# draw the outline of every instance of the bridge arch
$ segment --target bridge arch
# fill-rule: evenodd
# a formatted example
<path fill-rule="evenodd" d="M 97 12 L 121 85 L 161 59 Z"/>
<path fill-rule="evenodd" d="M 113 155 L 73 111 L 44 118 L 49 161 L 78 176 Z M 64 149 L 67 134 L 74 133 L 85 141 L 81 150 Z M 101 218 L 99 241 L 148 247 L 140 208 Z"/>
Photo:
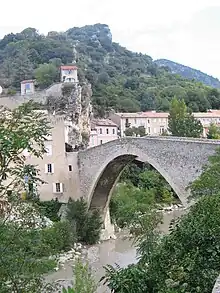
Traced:
<path fill-rule="evenodd" d="M 107 143 L 97 147 L 80 152 L 78 156 L 79 172 L 81 191 L 81 195 L 88 201 L 90 208 L 100 208 L 104 214 L 108 206 L 112 191 L 123 170 L 128 163 L 136 159 L 140 161 L 149 163 L 164 177 L 176 193 L 185 206 L 187 203 L 188 192 L 186 190 L 187 185 L 199 176 L 202 170 L 202 166 L 208 161 L 208 157 L 214 153 L 216 148 L 220 142 L 214 141 L 176 138 L 172 137 L 167 138 L 159 137 L 146 137 L 142 138 L 125 138 Z"/>

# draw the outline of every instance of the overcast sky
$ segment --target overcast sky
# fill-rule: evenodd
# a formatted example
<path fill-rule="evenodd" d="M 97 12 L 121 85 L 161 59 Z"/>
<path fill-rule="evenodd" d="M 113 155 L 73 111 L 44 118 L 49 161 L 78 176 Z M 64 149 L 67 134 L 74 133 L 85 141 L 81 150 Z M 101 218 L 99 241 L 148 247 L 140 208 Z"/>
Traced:
<path fill-rule="evenodd" d="M 220 0 L 107 0 L 63 0 L 65 1 L 40 0 L 32 2 L 28 0 L 1 1 L 0 8 L 0 39 L 6 34 L 12 32 L 18 32 L 27 27 L 36 27 L 42 34 L 52 30 L 63 31 L 75 26 L 82 26 L 87 24 L 104 23 L 109 25 L 113 35 L 113 40 L 134 51 L 145 53 L 153 57 L 154 59 L 163 58 L 169 59 L 198 69 L 214 76 L 220 78 Z"/>

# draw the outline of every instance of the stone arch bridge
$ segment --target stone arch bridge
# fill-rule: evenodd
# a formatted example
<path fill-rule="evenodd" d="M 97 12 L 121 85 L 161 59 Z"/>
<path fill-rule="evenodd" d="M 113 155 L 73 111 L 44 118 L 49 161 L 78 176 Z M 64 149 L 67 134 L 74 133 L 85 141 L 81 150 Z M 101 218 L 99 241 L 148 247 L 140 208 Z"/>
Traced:
<path fill-rule="evenodd" d="M 90 208 L 96 208 L 100 209 L 105 219 L 108 211 L 108 206 L 112 192 L 123 170 L 130 161 L 137 160 L 143 162 L 147 162 L 160 172 L 160 173 L 172 187 L 184 205 L 187 204 L 188 191 L 186 191 L 186 187 L 201 174 L 202 168 L 208 161 L 208 157 L 214 154 L 217 147 L 220 147 L 220 141 L 203 139 L 192 139 L 172 137 L 147 137 L 138 138 L 123 138 L 92 148 L 78 152 L 77 156 L 78 170 L 79 195 L 88 201 Z"/>

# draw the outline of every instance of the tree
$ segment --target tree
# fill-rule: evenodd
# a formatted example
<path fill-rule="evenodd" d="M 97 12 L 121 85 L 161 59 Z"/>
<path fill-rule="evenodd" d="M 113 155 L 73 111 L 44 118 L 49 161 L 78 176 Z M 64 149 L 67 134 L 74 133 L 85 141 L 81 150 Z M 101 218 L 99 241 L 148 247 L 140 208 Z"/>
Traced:
<path fill-rule="evenodd" d="M 36 167 L 25 165 L 25 158 L 23 153 L 26 149 L 32 156 L 41 157 L 45 151 L 44 142 L 50 128 L 46 117 L 41 113 L 33 111 L 32 103 L 30 102 L 12 110 L 1 107 L 0 112 L 0 204 L 1 208 L 0 217 L 0 285 L 0 292 L 25 292 L 39 292 L 43 287 L 43 274 L 54 267 L 54 260 L 43 259 L 39 253 L 39 250 L 42 245 L 40 231 L 35 228 L 41 228 L 45 227 L 45 222 L 41 218 L 34 206 L 23 200 L 23 195 L 26 189 L 26 181 L 35 185 L 42 181 L 37 177 L 38 173 Z M 51 248 L 48 242 L 43 253 L 48 256 L 51 254 Z"/>
<path fill-rule="evenodd" d="M 55 64 L 52 63 L 48 64 L 41 64 L 35 71 L 35 77 L 39 86 L 43 88 L 47 87 L 53 83 L 53 82 L 57 80 L 58 74 L 58 69 L 53 65 Z"/>
<path fill-rule="evenodd" d="M 144 127 L 142 126 L 137 127 L 127 128 L 124 132 L 125 135 L 128 136 L 139 136 L 141 137 L 146 136 L 146 131 Z"/>
<path fill-rule="evenodd" d="M 16 59 L 12 65 L 13 69 L 12 78 L 13 76 L 13 85 L 17 88 L 21 87 L 20 86 L 20 82 L 24 80 L 33 78 L 33 65 L 30 59 L 29 58 L 29 51 L 25 49 L 23 49 L 19 51 L 16 57 Z"/>
<path fill-rule="evenodd" d="M 209 196 L 214 195 L 220 192 L 220 179 L 219 181 L 220 175 L 220 148 L 218 148 L 215 154 L 209 158 L 209 163 L 203 167 L 203 171 L 201 175 L 194 181 L 189 185 L 188 190 L 189 188 L 191 193 L 190 198 L 197 199 L 203 196 Z"/>
<path fill-rule="evenodd" d="M 212 123 L 211 123 L 208 129 L 207 138 L 210 139 L 220 139 L 220 130 L 218 126 L 216 124 Z"/>
<path fill-rule="evenodd" d="M 188 137 L 201 137 L 203 130 L 202 124 L 199 120 L 195 119 L 193 115 L 192 114 L 187 112 L 187 108 L 185 103 L 184 100 L 178 100 L 177 98 L 173 98 L 171 102 L 170 113 L 168 118 L 169 132 L 171 132 L 173 136 Z"/>
<path fill-rule="evenodd" d="M 81 198 L 82 199 L 78 200 L 75 201 L 71 199 L 70 198 L 67 207 L 67 215 L 66 217 L 69 222 L 76 228 L 77 240 L 84 243 L 89 244 L 94 244 L 98 242 L 99 241 L 102 224 L 102 221 L 99 210 L 89 210 L 88 212 L 88 207 L 86 202 Z"/>

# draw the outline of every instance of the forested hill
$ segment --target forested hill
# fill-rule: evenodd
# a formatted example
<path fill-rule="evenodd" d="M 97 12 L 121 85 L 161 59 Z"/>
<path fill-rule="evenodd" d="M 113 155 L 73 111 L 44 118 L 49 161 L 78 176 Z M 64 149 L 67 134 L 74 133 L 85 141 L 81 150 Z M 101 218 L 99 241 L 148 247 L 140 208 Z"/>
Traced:
<path fill-rule="evenodd" d="M 189 79 L 193 79 L 200 82 L 204 83 L 206 85 L 217 88 L 220 88 L 220 82 L 218 79 L 211 76 L 200 71 L 184 65 L 168 60 L 164 59 L 159 59 L 154 61 L 157 65 L 161 67 L 165 67 L 169 68 L 172 73 L 178 74 L 185 78 Z"/>
<path fill-rule="evenodd" d="M 207 87 L 200 83 L 184 79 L 178 75 L 172 74 L 165 68 L 161 68 L 154 62 L 150 56 L 139 53 L 135 53 L 130 51 L 116 43 L 112 42 L 112 36 L 109 27 L 104 24 L 95 24 L 86 26 L 79 28 L 74 27 L 62 33 L 56 32 L 49 32 L 47 36 L 40 35 L 36 29 L 32 28 L 28 28 L 19 33 L 6 35 L 0 42 L 0 85 L 7 89 L 12 93 L 15 89 L 19 89 L 20 81 L 25 79 L 36 78 L 39 88 L 43 88 L 48 86 L 54 82 L 59 81 L 59 65 L 75 63 L 79 66 L 79 76 L 81 81 L 87 79 L 92 84 L 93 92 L 93 104 L 95 112 L 101 116 L 111 109 L 118 111 L 143 111 L 155 109 L 159 111 L 167 111 L 169 108 L 170 100 L 175 96 L 180 98 L 184 98 L 188 106 L 194 111 L 205 111 L 210 108 L 220 108 L 220 92 L 216 89 Z"/>

